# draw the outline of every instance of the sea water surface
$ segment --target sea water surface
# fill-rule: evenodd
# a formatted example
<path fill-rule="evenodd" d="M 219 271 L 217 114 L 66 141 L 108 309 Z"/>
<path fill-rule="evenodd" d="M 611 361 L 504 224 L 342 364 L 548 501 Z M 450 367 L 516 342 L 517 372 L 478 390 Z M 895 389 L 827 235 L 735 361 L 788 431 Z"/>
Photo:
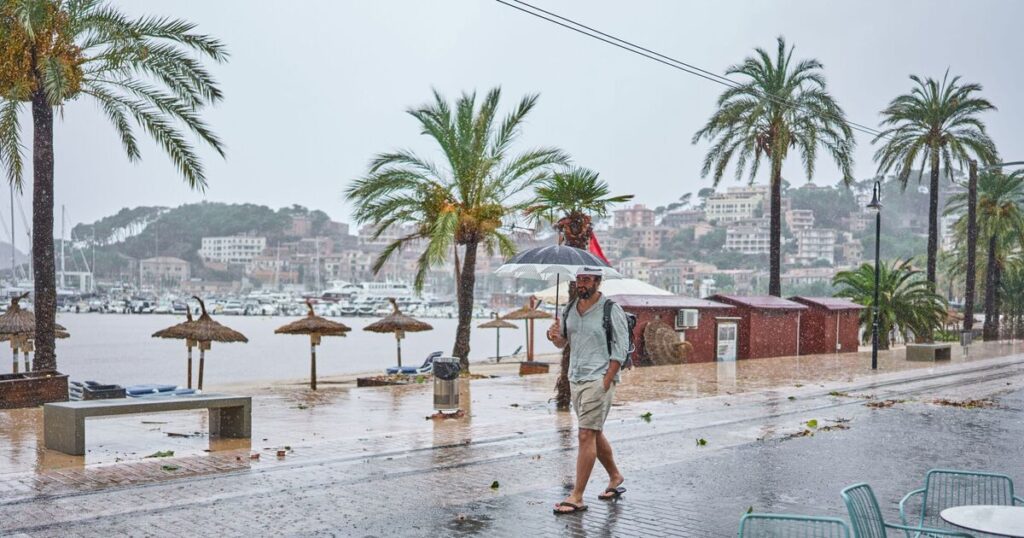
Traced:
<path fill-rule="evenodd" d="M 153 338 L 152 333 L 185 320 L 183 316 L 101 314 L 58 314 L 58 322 L 69 329 L 71 338 L 57 341 L 57 368 L 75 381 L 87 380 L 125 385 L 150 383 L 186 385 L 186 352 L 185 341 Z M 242 333 L 249 339 L 248 343 L 212 343 L 212 349 L 206 352 L 204 387 L 211 387 L 222 384 L 308 379 L 310 367 L 309 340 L 307 336 L 274 334 L 275 329 L 298 318 L 269 316 L 216 316 L 217 321 Z M 394 335 L 369 332 L 362 330 L 376 318 L 333 318 L 353 328 L 346 337 L 324 337 L 317 349 L 317 377 L 378 371 L 396 364 L 396 348 Z M 403 365 L 420 365 L 427 354 L 434 351 L 451 352 L 457 323 L 456 319 L 425 319 L 435 330 L 408 334 L 402 343 Z M 485 360 L 495 356 L 495 330 L 475 328 L 485 320 L 474 320 L 471 341 L 471 361 Z M 525 343 L 525 331 L 520 328 L 501 330 L 501 354 L 506 356 Z M 543 335 L 549 324 L 546 319 L 536 322 L 537 334 L 535 348 L 537 354 L 556 351 Z M 193 381 L 198 375 L 199 349 L 193 349 Z M 0 366 L 0 371 L 9 371 L 9 366 Z M 7 363 L 11 359 L 0 359 L 0 365 Z"/>

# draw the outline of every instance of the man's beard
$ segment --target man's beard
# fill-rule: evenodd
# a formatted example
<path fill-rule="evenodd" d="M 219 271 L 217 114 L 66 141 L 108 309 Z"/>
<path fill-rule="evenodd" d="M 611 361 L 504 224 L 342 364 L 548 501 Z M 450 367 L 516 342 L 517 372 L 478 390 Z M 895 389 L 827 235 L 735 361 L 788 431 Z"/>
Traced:
<path fill-rule="evenodd" d="M 593 295 L 593 291 L 589 288 L 579 287 L 577 290 L 577 295 L 584 300 L 589 299 Z"/>

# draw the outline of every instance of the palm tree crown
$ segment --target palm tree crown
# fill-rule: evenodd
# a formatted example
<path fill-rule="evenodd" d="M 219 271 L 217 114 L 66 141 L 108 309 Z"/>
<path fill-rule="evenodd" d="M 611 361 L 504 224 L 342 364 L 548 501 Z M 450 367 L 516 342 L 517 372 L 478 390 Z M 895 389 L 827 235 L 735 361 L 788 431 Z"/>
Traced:
<path fill-rule="evenodd" d="M 618 203 L 623 203 L 633 199 L 633 195 L 610 196 L 610 190 L 606 182 L 600 179 L 597 172 L 585 168 L 575 167 L 557 171 L 549 178 L 539 183 L 535 190 L 536 201 L 524 211 L 527 216 L 538 222 L 553 222 L 567 244 L 579 248 L 586 248 L 592 233 L 591 218 L 606 216 L 611 206 Z"/>
<path fill-rule="evenodd" d="M 711 174 L 715 185 L 719 183 L 730 161 L 735 163 L 735 176 L 739 181 L 746 173 L 750 182 L 754 181 L 763 159 L 768 159 L 771 169 L 771 258 L 770 293 L 778 296 L 781 292 L 779 274 L 781 267 L 781 197 L 782 165 L 790 150 L 799 152 L 808 181 L 813 177 L 819 149 L 824 149 L 837 165 L 846 183 L 852 181 L 853 150 L 855 143 L 851 129 L 842 110 L 827 90 L 821 62 L 815 59 L 794 61 L 792 46 L 787 50 L 785 39 L 778 37 L 775 58 L 762 48 L 756 48 L 755 55 L 727 69 L 726 75 L 741 75 L 743 80 L 721 94 L 717 102 L 717 109 L 705 125 L 693 137 L 693 144 L 705 139 L 713 142 L 703 161 L 702 177 Z"/>
<path fill-rule="evenodd" d="M 923 279 L 920 271 L 912 268 L 910 259 L 880 264 L 879 295 L 879 321 L 880 349 L 889 349 L 889 333 L 893 328 L 902 333 L 909 331 L 918 336 L 931 334 L 934 329 L 940 327 L 946 316 L 946 305 L 944 299 L 933 290 L 932 286 Z M 858 269 L 838 272 L 833 279 L 833 285 L 838 288 L 836 296 L 845 297 L 865 307 L 861 312 L 861 325 L 870 328 L 873 324 L 873 314 L 875 283 L 875 270 L 872 264 L 864 263 Z M 871 330 L 865 330 L 864 339 L 870 338 Z"/>
<path fill-rule="evenodd" d="M 934 284 L 936 280 L 936 260 L 938 249 L 938 199 L 940 168 L 944 169 L 948 177 L 952 177 L 952 169 L 954 162 L 963 168 L 972 157 L 984 163 L 993 162 L 997 157 L 997 150 L 978 114 L 996 109 L 989 101 L 976 95 L 983 89 L 978 84 L 962 83 L 957 76 L 950 78 L 947 71 L 941 82 L 931 78 L 923 79 L 913 74 L 910 78 L 915 84 L 910 93 L 898 96 L 882 112 L 884 129 L 872 142 L 885 141 L 875 154 L 879 173 L 884 174 L 894 170 L 905 187 L 915 164 L 920 162 L 921 170 L 930 169 L 930 195 L 927 279 Z"/>
<path fill-rule="evenodd" d="M 445 162 L 440 165 L 408 151 L 398 151 L 377 155 L 371 162 L 368 174 L 346 188 L 346 196 L 355 206 L 354 218 L 361 223 L 373 223 L 376 237 L 393 226 L 410 225 L 411 231 L 388 244 L 375 261 L 374 271 L 379 271 L 389 258 L 407 246 L 426 244 L 419 258 L 415 286 L 422 290 L 429 267 L 444 263 L 455 249 L 459 322 L 454 353 L 468 366 L 469 338 L 477 248 L 482 245 L 490 253 L 497 251 L 506 256 L 513 254 L 515 248 L 511 238 L 500 228 L 531 205 L 529 190 L 549 177 L 552 166 L 567 164 L 568 157 L 559 149 L 543 148 L 512 154 L 511 149 L 519 134 L 523 120 L 536 104 L 537 95 L 525 96 L 513 111 L 499 121 L 497 114 L 501 91 L 497 88 L 490 90 L 478 107 L 476 93 L 464 94 L 451 106 L 435 90 L 433 102 L 408 111 L 419 123 L 422 132 L 438 145 Z M 463 247 L 463 260 L 460 268 L 457 247 Z"/>

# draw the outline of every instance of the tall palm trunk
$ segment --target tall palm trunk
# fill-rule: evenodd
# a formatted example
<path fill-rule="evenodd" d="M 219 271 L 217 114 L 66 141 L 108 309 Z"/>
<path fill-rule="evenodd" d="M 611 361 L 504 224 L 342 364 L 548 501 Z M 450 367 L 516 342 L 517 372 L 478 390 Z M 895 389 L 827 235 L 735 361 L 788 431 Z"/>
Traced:
<path fill-rule="evenodd" d="M 459 358 L 462 372 L 468 373 L 469 369 L 470 335 L 473 309 L 474 305 L 475 267 L 478 245 L 475 241 L 465 244 L 465 250 L 461 269 L 457 283 L 457 289 L 456 293 L 458 309 L 458 321 L 455 344 L 452 352 L 454 356 Z"/>
<path fill-rule="evenodd" d="M 54 341 L 54 328 L 56 308 L 56 279 L 53 237 L 53 215 L 54 199 L 53 111 L 42 89 L 32 95 L 33 136 L 33 204 L 32 265 L 34 274 L 35 344 L 34 370 L 56 370 L 56 361 Z"/>
<path fill-rule="evenodd" d="M 997 241 L 997 237 L 994 233 L 990 238 L 989 242 L 986 272 L 985 291 L 985 318 L 983 326 L 983 339 L 986 341 L 998 339 L 998 323 L 997 319 L 998 315 L 996 308 L 997 304 L 996 298 L 997 294 L 997 259 L 996 255 Z"/>
<path fill-rule="evenodd" d="M 969 164 L 969 176 L 967 198 L 967 245 L 964 305 L 964 312 L 963 331 L 973 331 L 975 304 L 977 242 L 978 238 L 976 210 L 977 206 L 977 161 L 971 160 Z"/>
<path fill-rule="evenodd" d="M 781 158 L 773 156 L 772 161 L 772 168 L 770 202 L 770 266 L 769 295 L 780 297 L 781 293 L 781 174 L 782 162 Z"/>
<path fill-rule="evenodd" d="M 938 246 L 938 216 L 940 163 L 937 148 L 933 148 L 931 163 L 931 167 L 929 193 L 929 216 L 927 250 L 927 264 L 926 277 L 928 282 L 932 283 L 933 289 L 936 282 L 936 270 Z"/>
<path fill-rule="evenodd" d="M 994 316 L 993 322 L 996 339 L 1001 339 L 1001 332 L 1002 294 L 1001 278 L 1002 276 L 1002 265 L 997 261 L 995 271 L 995 293 Z"/>

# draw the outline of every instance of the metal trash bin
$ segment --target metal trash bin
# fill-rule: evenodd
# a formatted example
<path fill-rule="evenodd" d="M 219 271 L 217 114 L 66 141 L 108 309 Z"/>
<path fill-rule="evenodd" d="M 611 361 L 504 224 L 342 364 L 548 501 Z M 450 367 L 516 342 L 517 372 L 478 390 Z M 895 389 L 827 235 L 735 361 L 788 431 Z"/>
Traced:
<path fill-rule="evenodd" d="M 434 392 L 434 408 L 438 411 L 455 411 L 459 409 L 459 376 L 461 368 L 459 359 L 455 357 L 438 357 L 433 360 Z"/>

